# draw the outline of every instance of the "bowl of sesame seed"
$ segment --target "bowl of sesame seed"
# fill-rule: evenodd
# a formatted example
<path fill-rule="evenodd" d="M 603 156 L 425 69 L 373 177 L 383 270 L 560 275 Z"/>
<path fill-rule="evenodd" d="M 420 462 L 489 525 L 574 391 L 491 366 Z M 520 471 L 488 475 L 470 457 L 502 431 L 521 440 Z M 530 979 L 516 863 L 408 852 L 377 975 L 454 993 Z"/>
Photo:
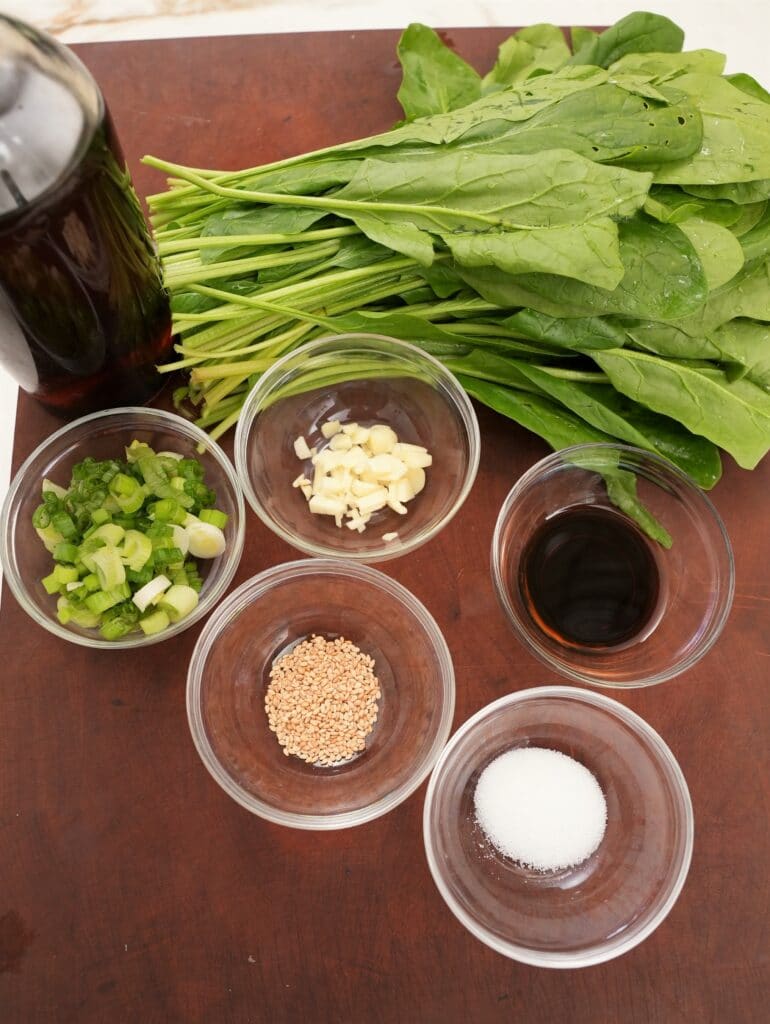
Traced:
<path fill-rule="evenodd" d="M 429 774 L 449 736 L 454 709 L 455 689 L 452 661 L 442 633 L 425 607 L 403 586 L 377 570 L 342 559 L 308 559 L 275 566 L 244 582 L 222 603 L 206 623 L 191 658 L 187 683 L 187 712 L 193 740 L 204 765 L 226 793 L 250 811 L 272 822 L 298 828 L 325 830 L 358 825 L 387 813 L 407 798 Z"/>

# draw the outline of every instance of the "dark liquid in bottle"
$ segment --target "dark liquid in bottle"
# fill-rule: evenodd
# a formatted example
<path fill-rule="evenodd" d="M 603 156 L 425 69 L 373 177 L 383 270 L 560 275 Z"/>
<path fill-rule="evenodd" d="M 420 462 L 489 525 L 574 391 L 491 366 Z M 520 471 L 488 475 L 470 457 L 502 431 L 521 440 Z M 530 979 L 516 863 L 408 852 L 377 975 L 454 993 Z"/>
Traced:
<path fill-rule="evenodd" d="M 633 523 L 618 513 L 599 507 L 582 506 L 567 509 L 554 515 L 537 529 L 525 547 L 519 567 L 519 586 L 529 613 L 539 628 L 567 646 L 612 647 L 627 643 L 639 635 L 649 623 L 658 605 L 660 582 L 656 561 L 648 541 Z"/>
<path fill-rule="evenodd" d="M 0 359 L 24 389 L 53 410 L 72 416 L 120 404 L 142 404 L 160 389 L 161 380 L 155 368 L 171 350 L 171 323 L 169 302 L 140 207 L 107 111 L 102 110 L 96 127 L 74 166 L 46 194 L 29 201 L 11 180 L 4 182 L 18 208 L 0 213 Z"/>

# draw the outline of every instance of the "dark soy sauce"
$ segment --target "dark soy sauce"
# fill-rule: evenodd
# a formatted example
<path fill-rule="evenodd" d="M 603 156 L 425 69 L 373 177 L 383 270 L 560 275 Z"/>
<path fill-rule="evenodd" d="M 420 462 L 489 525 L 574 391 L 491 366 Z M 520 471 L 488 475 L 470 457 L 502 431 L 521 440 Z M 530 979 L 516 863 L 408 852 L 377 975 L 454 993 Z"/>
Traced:
<path fill-rule="evenodd" d="M 642 633 L 657 608 L 660 586 L 657 564 L 648 541 L 630 520 L 608 509 L 592 506 L 581 506 L 566 509 L 552 516 L 537 529 L 525 547 L 519 567 L 519 584 L 528 612 L 538 627 L 563 645 L 608 648 L 626 644 Z"/>
<path fill-rule="evenodd" d="M 142 404 L 160 390 L 162 379 L 155 368 L 172 350 L 170 306 L 157 257 L 109 115 L 95 81 L 70 52 L 49 37 L 0 14 L 0 361 L 20 385 L 47 407 L 68 417 L 112 406 Z"/>

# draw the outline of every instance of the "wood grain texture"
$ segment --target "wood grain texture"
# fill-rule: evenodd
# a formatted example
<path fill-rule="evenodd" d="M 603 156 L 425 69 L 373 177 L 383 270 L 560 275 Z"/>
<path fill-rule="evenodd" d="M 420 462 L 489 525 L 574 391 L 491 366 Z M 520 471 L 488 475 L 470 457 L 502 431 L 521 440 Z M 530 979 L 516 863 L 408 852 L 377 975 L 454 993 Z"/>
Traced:
<path fill-rule="evenodd" d="M 421 821 L 424 786 L 394 812 L 366 827 L 317 835 L 270 826 L 233 803 L 206 773 L 189 738 L 184 699 L 186 665 L 200 627 L 145 652 L 95 653 L 50 637 L 33 624 L 5 591 L 0 622 L 0 1006 L 1 1024 L 263 1024 L 483 1024 L 507 1021 L 583 1024 L 747 1024 L 767 1020 L 770 837 L 768 573 L 770 461 L 750 474 L 729 465 L 713 496 L 735 543 L 738 590 L 734 610 L 719 644 L 696 668 L 671 684 L 619 696 L 666 738 L 689 780 L 696 818 L 695 855 L 684 893 L 666 921 L 640 948 L 602 967 L 568 972 L 538 970 L 508 961 L 472 939 L 446 909 L 430 879 L 422 848 Z M 396 32 L 370 32 L 87 45 L 77 50 L 104 88 L 141 195 L 162 188 L 160 177 L 137 163 L 144 151 L 193 165 L 237 168 L 384 129 L 397 118 Z M 483 457 L 477 485 L 455 521 L 429 546 L 384 567 L 428 605 L 447 636 L 457 674 L 456 726 L 484 704 L 517 688 L 560 681 L 519 648 L 495 602 L 488 570 L 488 551 L 496 513 L 511 484 L 547 450 L 538 439 L 482 410 Z M 293 554 L 249 512 L 247 546 L 234 585 Z M 19 405 L 14 466 L 59 423 L 22 395 Z M 505 30 L 452 30 L 457 49 L 476 66 L 488 66 Z"/>

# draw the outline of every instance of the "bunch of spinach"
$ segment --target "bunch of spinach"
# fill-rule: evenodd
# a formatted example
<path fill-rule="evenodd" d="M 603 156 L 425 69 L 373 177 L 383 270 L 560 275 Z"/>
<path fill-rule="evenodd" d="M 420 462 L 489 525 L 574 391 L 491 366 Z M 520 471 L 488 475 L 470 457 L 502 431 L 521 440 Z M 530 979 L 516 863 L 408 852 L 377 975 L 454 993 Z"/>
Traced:
<path fill-rule="evenodd" d="M 198 423 L 217 437 L 235 423 L 248 388 L 281 354 L 321 334 L 366 331 L 408 339 L 444 361 L 474 398 L 539 434 L 555 448 L 584 441 L 619 439 L 665 456 L 707 489 L 720 478 L 720 447 L 751 469 L 770 447 L 770 97 L 749 75 L 724 75 L 724 57 L 710 50 L 681 52 L 683 33 L 667 18 L 639 11 L 601 33 L 573 28 L 570 47 L 560 28 L 535 24 L 503 42 L 495 66 L 481 76 L 423 25 L 410 25 L 398 44 L 404 79 L 398 94 L 405 119 L 389 132 L 238 172 L 200 171 L 147 156 L 146 162 L 168 173 L 169 189 L 148 200 L 171 299 L 179 358 L 159 369 L 191 371 L 176 400 L 198 407 Z"/>

